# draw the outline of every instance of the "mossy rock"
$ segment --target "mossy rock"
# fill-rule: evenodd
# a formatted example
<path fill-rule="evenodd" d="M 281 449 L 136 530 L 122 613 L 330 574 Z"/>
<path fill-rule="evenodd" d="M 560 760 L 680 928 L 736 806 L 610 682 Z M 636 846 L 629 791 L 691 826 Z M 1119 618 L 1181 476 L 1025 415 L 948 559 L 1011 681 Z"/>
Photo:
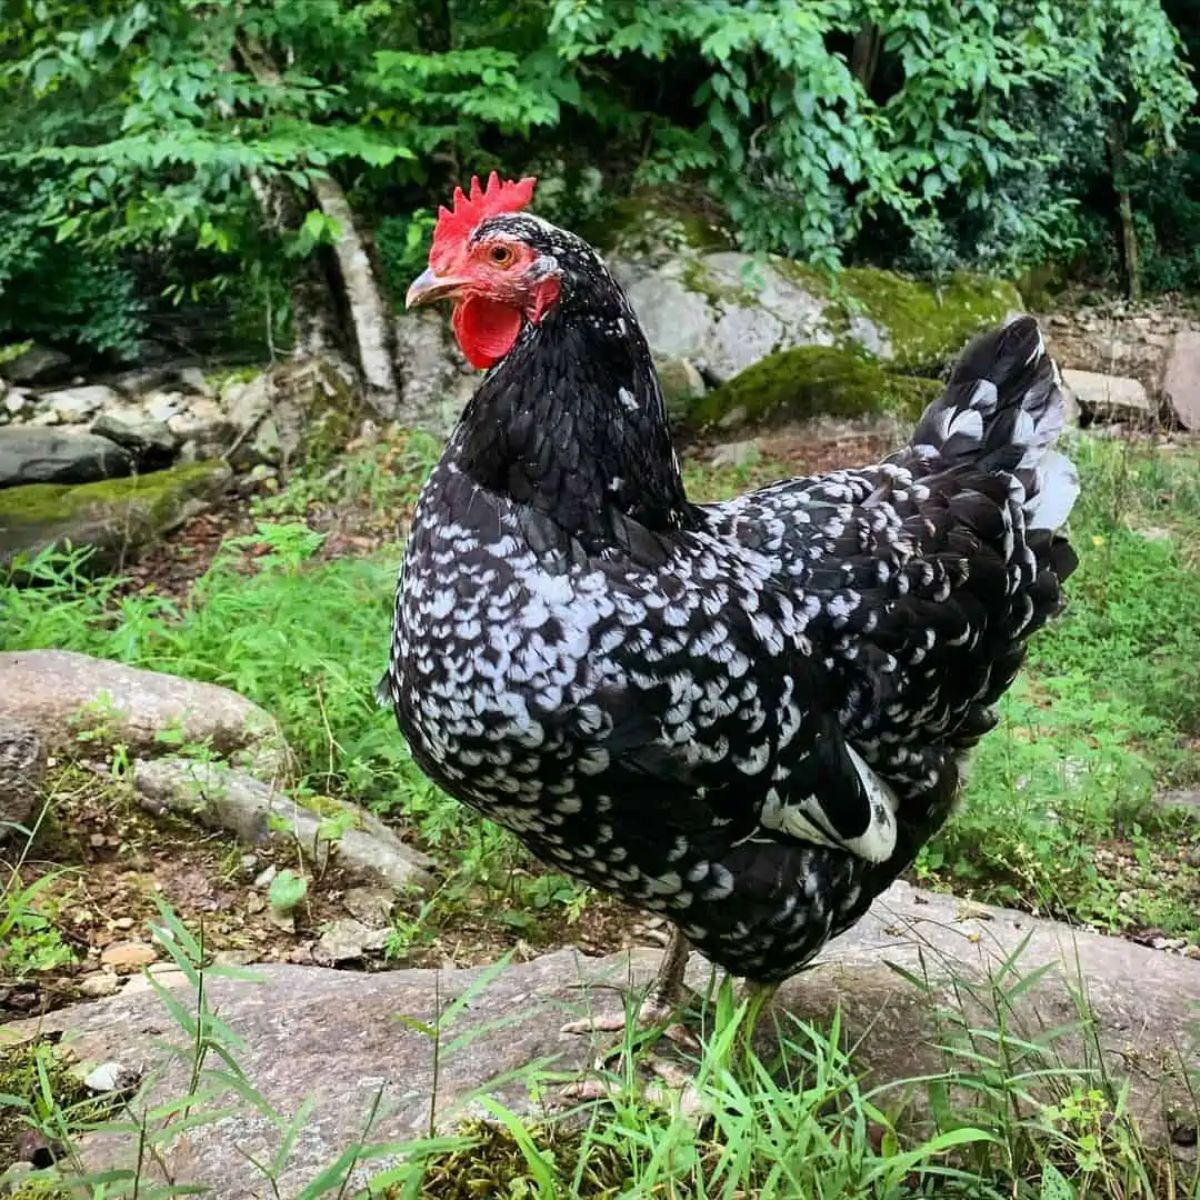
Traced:
<path fill-rule="evenodd" d="M 937 380 L 889 373 L 870 355 L 858 348 L 807 346 L 780 351 L 765 358 L 692 404 L 684 423 L 692 432 L 714 426 L 727 429 L 805 419 L 822 414 L 849 417 L 878 414 L 914 419 L 944 388 Z"/>
<path fill-rule="evenodd" d="M 885 331 L 891 347 L 890 364 L 907 371 L 937 371 L 956 357 L 973 335 L 1002 325 L 1008 317 L 1024 310 L 1021 297 L 1015 286 L 1006 281 L 959 272 L 939 284 L 918 280 L 893 272 L 871 268 L 848 268 L 837 277 L 838 298 L 833 302 L 841 309 L 848 328 L 855 317 L 866 318 Z"/>
<path fill-rule="evenodd" d="M 224 489 L 232 473 L 223 462 L 209 461 L 176 466 L 159 472 L 77 485 L 33 484 L 0 490 L 0 566 L 14 566 L 49 547 L 69 542 L 74 545 L 96 547 L 88 563 L 90 570 L 105 569 L 124 559 L 195 513 Z"/>
<path fill-rule="evenodd" d="M 678 253 L 698 253 L 729 249 L 733 242 L 720 223 L 719 210 L 713 204 L 672 189 L 642 188 L 626 198 L 608 205 L 601 215 L 581 228 L 579 233 L 607 257 L 619 255 L 651 260 Z"/>

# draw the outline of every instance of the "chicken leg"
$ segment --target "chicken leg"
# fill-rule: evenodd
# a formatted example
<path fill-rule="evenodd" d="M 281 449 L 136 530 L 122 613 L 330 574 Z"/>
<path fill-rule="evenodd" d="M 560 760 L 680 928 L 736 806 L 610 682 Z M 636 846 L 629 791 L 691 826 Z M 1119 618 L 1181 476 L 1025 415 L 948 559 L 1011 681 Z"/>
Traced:
<path fill-rule="evenodd" d="M 636 1018 L 636 1028 L 648 1029 L 668 1023 L 683 998 L 684 978 L 689 952 L 687 939 L 678 928 L 672 927 L 669 941 L 649 993 L 641 1005 Z M 561 1028 L 564 1033 L 616 1032 L 626 1030 L 628 1022 L 627 1014 L 623 1012 L 605 1016 L 594 1016 L 571 1022 Z M 668 1025 L 663 1034 L 670 1040 L 691 1049 L 697 1048 L 695 1038 L 680 1024 Z"/>

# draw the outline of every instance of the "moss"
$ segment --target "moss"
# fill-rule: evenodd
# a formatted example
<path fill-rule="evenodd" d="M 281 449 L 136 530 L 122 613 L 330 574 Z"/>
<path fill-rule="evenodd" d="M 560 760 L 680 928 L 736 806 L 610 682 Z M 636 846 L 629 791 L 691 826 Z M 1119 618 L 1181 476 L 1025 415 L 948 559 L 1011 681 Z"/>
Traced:
<path fill-rule="evenodd" d="M 152 518 L 165 516 L 169 506 L 180 499 L 200 492 L 216 478 L 227 476 L 227 468 L 217 462 L 209 461 L 182 465 L 152 473 L 84 484 L 31 484 L 0 490 L 0 526 L 55 522 L 83 514 L 98 506 L 109 508 L 134 505 L 144 509 Z"/>
<path fill-rule="evenodd" d="M 943 387 L 935 380 L 891 374 L 866 352 L 853 348 L 806 346 L 772 353 L 697 401 L 689 411 L 686 423 L 695 431 L 718 423 L 731 426 L 808 418 L 820 414 L 847 416 L 890 414 L 906 418 L 914 418 Z"/>
<path fill-rule="evenodd" d="M 848 324 L 850 316 L 862 315 L 876 322 L 887 334 L 893 349 L 892 365 L 907 371 L 937 371 L 956 355 L 974 334 L 1002 323 L 1008 313 L 1022 309 L 1021 297 L 1011 283 L 967 274 L 955 274 L 939 286 L 887 271 L 869 268 L 849 268 L 839 275 L 837 283 L 838 297 L 830 309 L 841 308 L 841 318 Z"/>
<path fill-rule="evenodd" d="M 455 1134 L 461 1143 L 426 1160 L 420 1195 L 431 1200 L 476 1200 L 480 1197 L 511 1197 L 540 1195 L 538 1182 L 531 1170 L 527 1152 L 506 1127 L 477 1119 L 464 1124 Z M 586 1139 L 584 1129 L 569 1128 L 563 1122 L 527 1126 L 526 1137 L 563 1191 L 553 1193 L 565 1195 L 567 1186 L 578 1179 L 578 1196 L 615 1196 L 622 1193 L 629 1180 L 629 1167 L 622 1147 L 595 1143 L 587 1147 L 586 1161 L 580 1162 Z"/>
<path fill-rule="evenodd" d="M 47 1040 L 34 1039 L 22 1043 L 0 1047 L 0 1093 L 17 1098 L 30 1106 L 26 1109 L 15 1103 L 0 1106 L 0 1166 L 19 1161 L 18 1139 L 31 1133 L 31 1127 L 22 1116 L 45 1102 L 40 1074 L 44 1072 L 55 1107 L 74 1126 L 105 1119 L 110 1107 L 96 1097 L 83 1083 L 72 1056 Z M 44 1184 L 32 1182 L 21 1186 L 14 1195 L 47 1198 L 68 1194 Z"/>

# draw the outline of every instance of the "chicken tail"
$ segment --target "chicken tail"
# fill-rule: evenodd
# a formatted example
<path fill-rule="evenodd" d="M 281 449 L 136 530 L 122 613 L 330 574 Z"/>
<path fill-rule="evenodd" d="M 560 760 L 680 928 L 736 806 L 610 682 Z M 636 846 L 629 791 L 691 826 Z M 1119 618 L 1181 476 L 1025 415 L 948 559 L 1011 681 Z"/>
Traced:
<path fill-rule="evenodd" d="M 1075 466 L 1053 447 L 1066 422 L 1066 407 L 1057 368 L 1047 352 L 1036 319 L 1023 315 L 999 330 L 975 338 L 960 355 L 944 394 L 928 406 L 911 437 L 911 450 L 923 458 L 937 457 L 949 467 L 961 464 L 1011 474 L 1023 485 L 1026 528 L 1055 531 L 1064 523 L 1078 495 L 1079 483 Z"/>

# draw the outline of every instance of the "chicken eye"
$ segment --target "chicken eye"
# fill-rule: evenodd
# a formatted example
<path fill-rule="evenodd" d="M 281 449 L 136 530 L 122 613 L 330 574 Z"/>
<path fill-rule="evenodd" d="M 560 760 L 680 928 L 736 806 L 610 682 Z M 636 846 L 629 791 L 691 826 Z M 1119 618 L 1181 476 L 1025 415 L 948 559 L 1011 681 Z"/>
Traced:
<path fill-rule="evenodd" d="M 489 256 L 493 264 L 503 267 L 508 266 L 513 260 L 513 252 L 510 247 L 502 244 L 495 244 L 490 249 Z"/>

